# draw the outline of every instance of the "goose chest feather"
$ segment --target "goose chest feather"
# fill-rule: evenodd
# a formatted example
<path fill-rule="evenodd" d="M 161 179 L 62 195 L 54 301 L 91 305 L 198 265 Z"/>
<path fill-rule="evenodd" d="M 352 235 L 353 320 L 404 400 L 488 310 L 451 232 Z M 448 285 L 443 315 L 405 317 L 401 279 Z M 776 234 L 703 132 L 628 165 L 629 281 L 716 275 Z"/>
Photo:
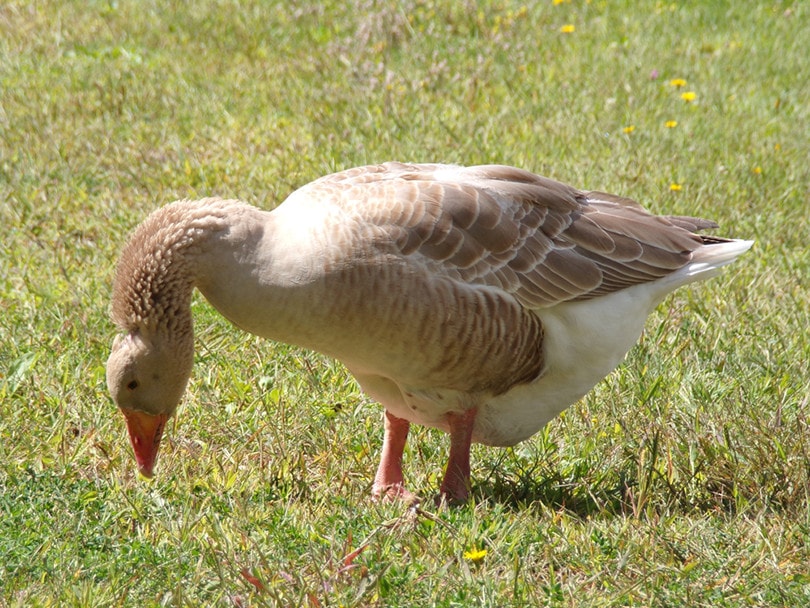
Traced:
<path fill-rule="evenodd" d="M 469 490 L 469 450 L 471 441 L 507 447 L 531 436 L 613 370 L 640 336 L 646 317 L 669 292 L 684 284 L 712 276 L 750 247 L 751 242 L 697 234 L 716 225 L 712 222 L 685 216 L 653 216 L 633 201 L 605 193 L 585 192 L 517 168 L 502 166 L 468 167 L 390 163 L 331 174 L 299 189 L 270 213 L 233 200 L 179 201 L 154 212 L 136 230 L 121 255 L 113 287 L 112 316 L 119 329 L 107 367 L 109 389 L 126 420 L 139 468 L 146 476 L 152 475 L 163 428 L 182 397 L 191 369 L 194 348 L 190 298 L 195 287 L 232 323 L 253 334 L 319 351 L 343 361 L 366 392 L 385 407 L 383 453 L 372 490 L 375 495 L 408 496 L 402 473 L 402 456 L 410 423 L 434 426 L 451 433 L 450 455 L 440 492 L 450 500 L 465 500 Z"/>

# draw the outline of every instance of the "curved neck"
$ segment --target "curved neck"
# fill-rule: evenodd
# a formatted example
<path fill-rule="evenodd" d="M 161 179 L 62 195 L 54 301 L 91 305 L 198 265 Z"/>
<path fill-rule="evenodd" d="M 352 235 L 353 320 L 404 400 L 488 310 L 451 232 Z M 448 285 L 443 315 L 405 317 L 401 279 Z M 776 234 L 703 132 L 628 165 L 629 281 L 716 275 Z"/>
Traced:
<path fill-rule="evenodd" d="M 195 286 L 219 312 L 237 326 L 257 335 L 303 346 L 323 346 L 324 329 L 334 322 L 333 308 L 337 305 L 325 279 L 327 256 L 318 231 L 320 224 L 318 214 L 303 214 L 294 209 L 286 216 L 281 208 L 269 213 L 237 201 L 205 200 L 173 203 L 153 213 L 136 231 L 122 254 L 115 280 L 112 312 L 113 320 L 125 331 L 165 332 L 171 339 L 181 339 L 192 334 L 191 295 Z"/>
<path fill-rule="evenodd" d="M 154 212 L 136 229 L 123 251 L 117 267 L 113 288 L 112 307 L 112 320 L 124 331 L 140 330 L 151 334 L 160 333 L 180 337 L 191 333 L 192 324 L 190 302 L 198 271 L 197 260 L 209 238 L 227 226 L 227 213 L 241 202 L 206 199 L 201 201 L 181 201 L 166 206 Z"/>

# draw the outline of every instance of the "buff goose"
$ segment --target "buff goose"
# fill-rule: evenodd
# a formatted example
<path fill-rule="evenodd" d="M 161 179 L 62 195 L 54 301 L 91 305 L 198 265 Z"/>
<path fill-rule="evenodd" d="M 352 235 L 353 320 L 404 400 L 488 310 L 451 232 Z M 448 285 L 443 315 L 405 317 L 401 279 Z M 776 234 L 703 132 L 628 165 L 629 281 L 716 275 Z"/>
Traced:
<path fill-rule="evenodd" d="M 234 200 L 209 199 L 176 202 L 154 212 L 136 229 L 119 260 L 112 296 L 112 318 L 123 333 L 115 339 L 107 366 L 108 389 L 124 416 L 140 472 L 151 477 L 164 427 L 181 399 L 191 372 L 194 348 L 190 299 L 195 286 L 230 322 L 253 334 L 319 351 L 344 362 L 366 393 L 385 406 L 383 451 L 372 489 L 375 496 L 410 496 L 403 481 L 402 458 L 410 423 L 436 427 L 450 433 L 449 459 L 439 492 L 450 501 L 465 501 L 470 487 L 470 446 L 472 441 L 506 447 L 527 439 L 614 369 L 639 337 L 647 316 L 668 293 L 689 282 L 709 278 L 752 246 L 752 242 L 695 234 L 717 224 L 692 217 L 651 215 L 634 201 L 601 192 L 588 192 L 509 166 L 460 166 L 388 163 L 331 174 L 299 189 L 271 213 Z"/>

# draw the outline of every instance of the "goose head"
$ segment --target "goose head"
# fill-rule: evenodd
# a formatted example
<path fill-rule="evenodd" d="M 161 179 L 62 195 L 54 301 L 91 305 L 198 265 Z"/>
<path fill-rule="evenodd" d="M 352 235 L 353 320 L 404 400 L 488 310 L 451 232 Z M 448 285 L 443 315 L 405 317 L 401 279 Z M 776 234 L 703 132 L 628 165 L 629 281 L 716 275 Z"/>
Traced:
<path fill-rule="evenodd" d="M 174 340 L 163 337 L 147 337 L 138 331 L 116 336 L 107 365 L 107 381 L 110 394 L 125 418 L 130 439 L 141 475 L 152 477 L 165 424 L 175 411 L 185 390 L 191 371 L 193 359 L 193 343 L 189 340 Z"/>

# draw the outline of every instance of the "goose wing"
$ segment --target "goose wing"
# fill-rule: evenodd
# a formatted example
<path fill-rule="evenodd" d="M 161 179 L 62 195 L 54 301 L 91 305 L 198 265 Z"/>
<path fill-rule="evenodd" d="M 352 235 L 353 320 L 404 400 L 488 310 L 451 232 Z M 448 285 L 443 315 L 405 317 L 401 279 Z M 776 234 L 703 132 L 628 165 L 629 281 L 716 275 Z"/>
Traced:
<path fill-rule="evenodd" d="M 585 192 L 524 170 L 498 165 L 468 167 L 388 163 L 376 166 L 356 168 L 319 179 L 307 188 L 325 189 L 366 226 L 373 226 L 375 239 L 386 242 L 397 253 L 434 274 L 470 284 L 498 288 L 514 296 L 525 307 L 542 309 L 564 301 L 589 299 L 668 275 L 688 263 L 692 252 L 705 241 L 691 231 L 717 226 L 711 222 L 696 218 L 652 215 L 633 200 L 599 192 Z"/>

